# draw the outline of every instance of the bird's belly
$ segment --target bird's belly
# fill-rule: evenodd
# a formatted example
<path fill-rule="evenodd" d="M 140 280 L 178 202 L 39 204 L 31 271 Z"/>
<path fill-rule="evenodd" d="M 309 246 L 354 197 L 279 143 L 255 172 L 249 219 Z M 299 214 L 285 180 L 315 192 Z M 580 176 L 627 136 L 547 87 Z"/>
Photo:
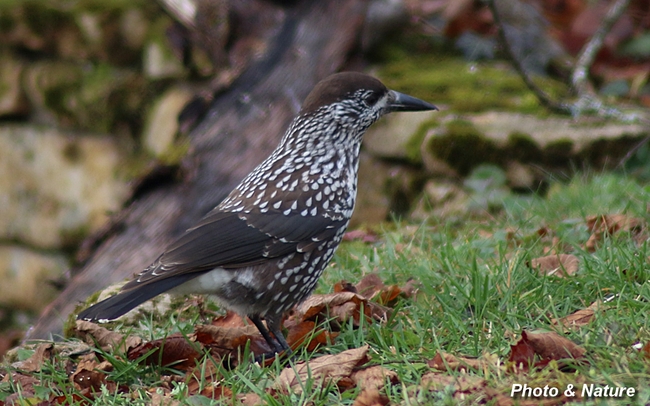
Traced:
<path fill-rule="evenodd" d="M 181 295 L 192 294 L 218 294 L 229 283 L 233 280 L 236 275 L 231 271 L 226 270 L 222 268 L 216 268 L 171 289 L 169 293 Z"/>
<path fill-rule="evenodd" d="M 264 313 L 261 311 L 267 304 L 256 301 L 256 294 L 259 288 L 258 283 L 259 278 L 255 278 L 256 271 L 252 268 L 243 268 L 235 270 L 229 270 L 222 268 L 215 268 L 170 290 L 169 293 L 178 295 L 195 294 L 206 294 L 217 300 L 224 307 L 243 315 L 258 313 Z"/>

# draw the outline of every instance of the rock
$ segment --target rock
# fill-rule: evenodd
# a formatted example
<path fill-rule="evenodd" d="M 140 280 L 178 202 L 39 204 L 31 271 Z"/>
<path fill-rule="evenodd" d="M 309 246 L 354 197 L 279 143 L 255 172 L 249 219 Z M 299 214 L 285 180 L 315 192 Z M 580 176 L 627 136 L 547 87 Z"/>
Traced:
<path fill-rule="evenodd" d="M 181 86 L 177 86 L 169 89 L 155 102 L 147 116 L 142 138 L 146 150 L 158 158 L 165 153 L 172 145 L 179 127 L 178 120 L 178 115 L 193 95 L 193 92 L 186 88 Z"/>
<path fill-rule="evenodd" d="M 0 288 L 0 305 L 18 308 L 24 310 L 39 311 L 56 296 L 57 290 L 49 281 L 59 278 L 69 266 L 68 259 L 62 254 L 41 253 L 26 248 L 13 245 L 0 245 Z"/>
<path fill-rule="evenodd" d="M 452 182 L 440 180 L 428 180 L 424 186 L 422 195 L 411 214 L 411 219 L 419 221 L 425 221 L 434 217 L 451 221 L 453 217 L 465 215 L 469 200 L 469 195 L 463 188 Z"/>
<path fill-rule="evenodd" d="M 592 166 L 600 169 L 613 166 L 649 133 L 641 124 L 619 123 L 594 117 L 583 117 L 578 120 L 562 117 L 553 117 L 543 118 L 532 115 L 502 112 L 490 112 L 481 114 L 457 116 L 449 115 L 439 117 L 441 125 L 428 130 L 422 146 L 422 160 L 429 173 L 448 175 L 452 171 L 464 176 L 468 174 L 477 166 L 483 163 L 495 164 L 505 168 L 512 161 L 528 164 L 531 163 L 549 170 L 559 170 L 566 169 L 574 165 L 578 167 Z"/>
<path fill-rule="evenodd" d="M 388 116 L 370 128 L 364 138 L 364 147 L 368 152 L 374 156 L 384 158 L 406 160 L 417 162 L 419 161 L 420 145 L 428 129 L 436 124 L 436 115 L 423 113 L 417 114 L 394 114 Z"/>
<path fill-rule="evenodd" d="M 25 96 L 20 86 L 20 78 L 24 67 L 22 62 L 14 58 L 7 52 L 3 52 L 0 56 L 0 116 L 11 116 L 24 115 L 28 112 L 28 107 Z"/>
<path fill-rule="evenodd" d="M 148 78 L 156 80 L 158 79 L 182 77 L 185 72 L 182 62 L 175 55 L 169 44 L 165 32 L 170 25 L 170 21 L 166 18 L 160 18 L 153 23 L 149 33 L 149 37 L 144 49 L 143 60 L 143 66 L 145 74 Z"/>
<path fill-rule="evenodd" d="M 124 153 L 115 140 L 109 137 L 63 133 L 56 130 L 23 125 L 6 125 L 0 129 L 0 239 L 20 241 L 41 248 L 61 248 L 75 245 L 88 233 L 104 224 L 110 211 L 118 210 L 129 192 L 126 183 L 117 176 L 118 169 L 124 164 Z"/>
<path fill-rule="evenodd" d="M 423 174 L 419 171 L 404 165 L 385 162 L 372 156 L 363 150 L 360 156 L 358 191 L 355 209 L 350 225 L 351 228 L 364 224 L 372 224 L 392 219 L 391 215 L 403 215 L 409 212 L 414 200 L 419 193 L 424 182 Z"/>
<path fill-rule="evenodd" d="M 530 191 L 534 191 L 539 183 L 539 180 L 536 176 L 535 172 L 531 166 L 515 161 L 510 161 L 506 167 L 506 176 L 508 185 L 512 190 Z"/>
<path fill-rule="evenodd" d="M 369 154 L 362 152 L 360 156 L 359 171 L 359 177 L 357 197 L 355 208 L 350 224 L 351 229 L 361 224 L 376 223 L 386 220 L 389 212 L 390 200 L 385 191 L 385 182 L 389 175 L 388 165 L 382 162 L 372 158 Z"/>
<path fill-rule="evenodd" d="M 132 117 L 139 115 L 148 89 L 142 75 L 133 69 L 124 69 L 102 64 L 87 66 L 73 62 L 55 60 L 53 61 L 45 60 L 30 64 L 23 75 L 23 86 L 32 108 L 32 121 L 49 125 L 103 133 L 112 132 L 117 128 L 123 133 Z"/>

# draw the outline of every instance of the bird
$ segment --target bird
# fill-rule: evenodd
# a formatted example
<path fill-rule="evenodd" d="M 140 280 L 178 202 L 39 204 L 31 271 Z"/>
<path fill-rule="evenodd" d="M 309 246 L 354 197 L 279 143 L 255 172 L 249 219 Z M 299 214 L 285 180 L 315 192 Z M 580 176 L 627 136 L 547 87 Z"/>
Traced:
<path fill-rule="evenodd" d="M 209 294 L 223 306 L 251 320 L 275 354 L 292 352 L 281 330 L 282 314 L 309 297 L 340 243 L 353 213 L 357 190 L 360 147 L 366 130 L 381 117 L 391 112 L 437 110 L 436 106 L 417 98 L 389 89 L 377 78 L 358 72 L 343 72 L 330 75 L 318 83 L 308 95 L 274 151 L 236 186 L 222 202 L 168 246 L 154 262 L 122 287 L 120 292 L 80 312 L 77 319 L 104 323 L 116 319 L 140 304 L 164 292 L 179 294 Z"/>

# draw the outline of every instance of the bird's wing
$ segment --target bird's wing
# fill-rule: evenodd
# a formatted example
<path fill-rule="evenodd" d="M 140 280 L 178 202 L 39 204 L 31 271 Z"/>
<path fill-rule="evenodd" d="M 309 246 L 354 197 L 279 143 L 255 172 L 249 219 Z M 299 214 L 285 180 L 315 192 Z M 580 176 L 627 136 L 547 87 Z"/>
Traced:
<path fill-rule="evenodd" d="M 210 270 L 216 267 L 235 268 L 257 264 L 270 258 L 277 257 L 298 251 L 305 252 L 313 249 L 319 242 L 333 237 L 343 224 L 339 221 L 320 216 L 302 216 L 298 213 L 288 215 L 278 212 L 257 213 L 253 214 L 217 211 L 215 210 L 202 219 L 196 226 L 188 230 L 155 262 L 134 280 L 124 286 L 124 290 L 153 281 L 185 274 Z"/>

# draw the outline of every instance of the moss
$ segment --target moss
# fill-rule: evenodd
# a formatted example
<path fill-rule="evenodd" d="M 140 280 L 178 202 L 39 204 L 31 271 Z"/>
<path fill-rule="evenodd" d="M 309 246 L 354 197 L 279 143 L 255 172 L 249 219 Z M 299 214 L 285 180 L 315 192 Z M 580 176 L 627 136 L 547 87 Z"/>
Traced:
<path fill-rule="evenodd" d="M 76 318 L 77 314 L 91 305 L 97 302 L 101 293 L 101 290 L 92 294 L 83 302 L 78 304 L 74 309 L 68 316 L 64 322 L 63 327 L 63 336 L 67 338 L 71 337 L 75 337 Z"/>
<path fill-rule="evenodd" d="M 458 57 L 446 56 L 441 57 L 437 54 L 412 52 L 389 45 L 383 65 L 379 67 L 378 74 L 388 86 L 435 103 L 448 104 L 454 111 L 475 112 L 490 110 L 501 110 L 531 113 L 547 114 L 546 110 L 540 106 L 535 96 L 531 93 L 517 74 L 505 64 L 493 63 L 468 63 Z M 537 83 L 555 98 L 566 95 L 566 89 L 561 83 L 548 78 L 535 78 Z"/>
<path fill-rule="evenodd" d="M 447 123 L 445 127 L 445 131 L 442 135 L 431 138 L 426 148 L 428 152 L 437 158 L 445 162 L 455 169 L 462 175 L 467 175 L 473 168 L 482 163 L 487 163 L 500 164 L 503 160 L 503 154 L 497 146 L 483 135 L 479 131 L 471 122 L 463 120 L 454 120 Z"/>
<path fill-rule="evenodd" d="M 573 141 L 567 138 L 565 139 L 561 139 L 548 144 L 543 150 L 544 160 L 544 164 L 551 166 L 566 166 L 570 161 L 573 156 Z"/>
<path fill-rule="evenodd" d="M 541 149 L 529 134 L 515 131 L 509 134 L 506 146 L 507 155 L 512 160 L 516 160 L 522 162 L 540 162 L 543 158 Z"/>
<path fill-rule="evenodd" d="M 162 163 L 166 165 L 176 165 L 180 164 L 182 160 L 188 153 L 190 148 L 190 144 L 188 139 L 182 139 L 173 143 L 159 158 Z"/>
<path fill-rule="evenodd" d="M 89 235 L 90 231 L 90 227 L 87 225 L 83 225 L 78 227 L 60 230 L 62 231 L 60 233 L 63 247 L 76 247 L 85 237 Z"/>
<path fill-rule="evenodd" d="M 427 134 L 431 129 L 439 127 L 440 124 L 438 120 L 434 118 L 426 121 L 421 124 L 413 135 L 410 137 L 405 146 L 406 155 L 408 160 L 413 163 L 419 164 L 422 163 L 421 147 Z"/>

